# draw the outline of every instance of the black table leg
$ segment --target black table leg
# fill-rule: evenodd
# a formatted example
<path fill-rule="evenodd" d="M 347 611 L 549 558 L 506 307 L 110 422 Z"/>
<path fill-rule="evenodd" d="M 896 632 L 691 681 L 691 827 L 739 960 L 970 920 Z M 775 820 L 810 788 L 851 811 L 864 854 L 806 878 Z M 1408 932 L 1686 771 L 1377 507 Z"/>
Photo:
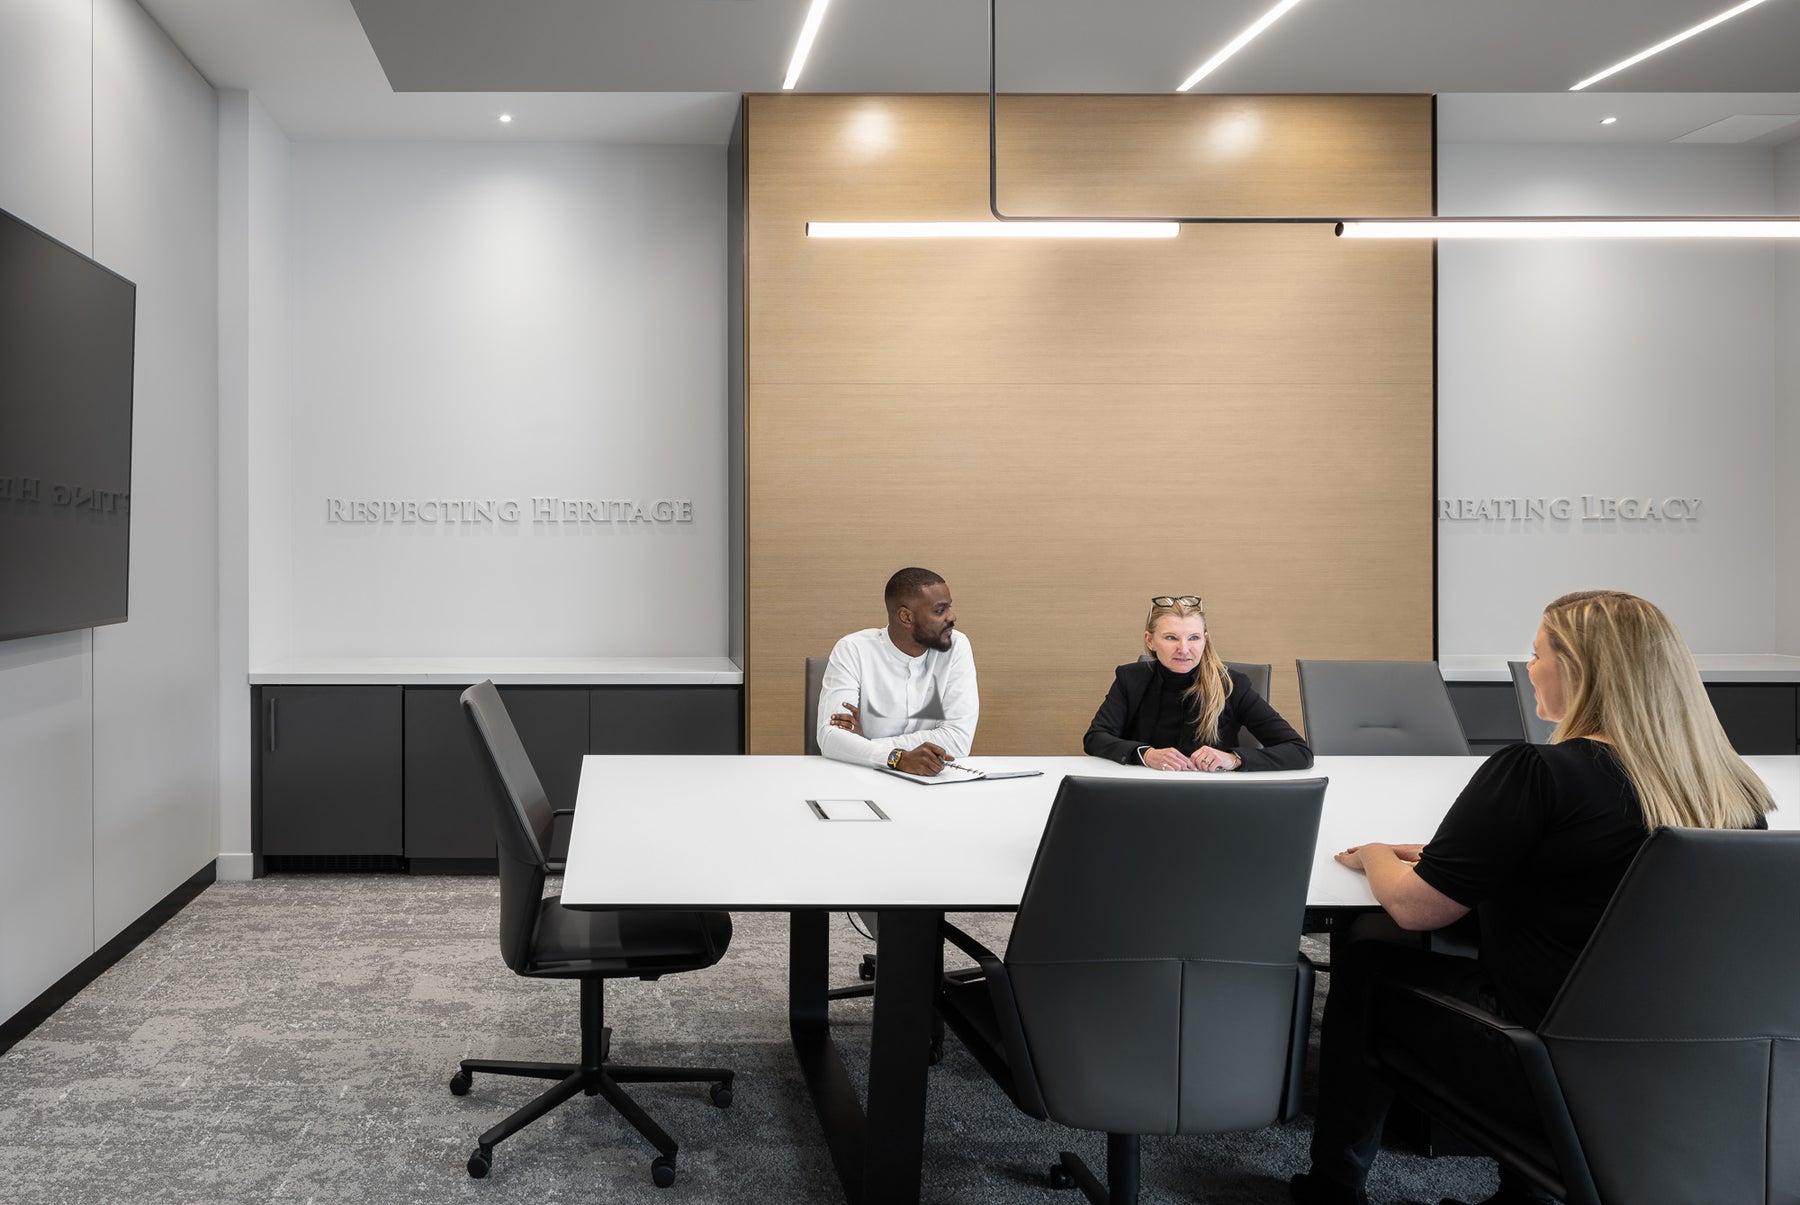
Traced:
<path fill-rule="evenodd" d="M 919 1202 L 928 1065 L 935 1007 L 941 913 L 907 910 L 883 912 L 878 935 L 879 974 L 875 986 L 867 1117 L 830 1035 L 827 1011 L 827 914 L 819 911 L 794 911 L 790 924 L 790 1030 L 795 1049 L 849 1205 L 915 1205 Z"/>
<path fill-rule="evenodd" d="M 908 910 L 881 912 L 877 956 L 880 969 L 876 982 L 869 1079 L 863 1205 L 892 1202 L 913 1205 L 919 1200 L 923 1156 L 925 1108 L 939 959 L 941 913 Z"/>

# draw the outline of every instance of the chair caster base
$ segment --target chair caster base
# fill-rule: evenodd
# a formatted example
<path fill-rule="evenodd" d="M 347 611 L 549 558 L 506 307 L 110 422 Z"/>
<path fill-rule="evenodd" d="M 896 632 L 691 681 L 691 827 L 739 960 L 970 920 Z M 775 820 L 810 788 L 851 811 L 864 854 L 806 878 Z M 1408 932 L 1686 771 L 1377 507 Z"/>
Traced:
<path fill-rule="evenodd" d="M 670 1156 L 660 1156 L 652 1162 L 651 1171 L 653 1184 L 659 1188 L 668 1188 L 674 1184 L 676 1177 L 675 1161 Z"/>
<path fill-rule="evenodd" d="M 492 1148 L 488 1146 L 480 1146 L 470 1156 L 467 1162 L 467 1170 L 471 1178 L 481 1179 L 487 1177 L 491 1169 L 492 1163 Z"/>
<path fill-rule="evenodd" d="M 472 1084 L 472 1078 L 468 1072 L 459 1070 L 451 1078 L 448 1085 L 449 1090 L 452 1095 L 460 1097 L 468 1094 Z"/>

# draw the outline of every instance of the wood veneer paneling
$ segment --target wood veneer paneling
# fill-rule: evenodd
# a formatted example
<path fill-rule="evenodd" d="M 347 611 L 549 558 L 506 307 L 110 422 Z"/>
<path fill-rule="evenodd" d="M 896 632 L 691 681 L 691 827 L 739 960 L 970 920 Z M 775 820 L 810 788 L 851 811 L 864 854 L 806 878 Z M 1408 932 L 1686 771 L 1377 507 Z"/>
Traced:
<path fill-rule="evenodd" d="M 798 752 L 803 657 L 824 654 L 842 632 L 883 622 L 879 590 L 893 568 L 920 563 L 945 574 L 976 652 L 983 702 L 978 754 L 1072 752 L 1116 665 L 1135 656 L 1148 596 L 1198 590 L 1225 657 L 1275 663 L 1275 703 L 1298 723 L 1293 657 L 1429 658 L 1432 651 L 1432 256 L 1429 244 L 1343 243 L 1324 226 L 1185 227 L 1176 241 L 1137 243 L 807 241 L 806 220 L 982 219 L 986 210 L 986 109 L 984 97 L 750 97 L 745 130 L 749 749 Z M 1429 213 L 1431 198 L 1428 97 L 1027 97 L 1002 101 L 1002 206 L 1114 213 Z"/>

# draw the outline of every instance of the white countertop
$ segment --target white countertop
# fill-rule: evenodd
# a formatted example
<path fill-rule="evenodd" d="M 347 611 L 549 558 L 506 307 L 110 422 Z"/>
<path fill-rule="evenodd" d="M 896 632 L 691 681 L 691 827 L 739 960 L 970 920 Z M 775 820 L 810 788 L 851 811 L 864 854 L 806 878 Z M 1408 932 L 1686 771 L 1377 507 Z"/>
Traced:
<path fill-rule="evenodd" d="M 1800 683 L 1800 656 L 1773 654 L 1696 654 L 1695 659 L 1704 681 L 1711 683 L 1762 683 L 1779 684 Z M 1510 682 L 1508 660 L 1528 660 L 1529 650 L 1511 654 L 1443 656 L 1439 658 L 1440 673 L 1446 682 Z"/>
<path fill-rule="evenodd" d="M 277 684 L 314 685 L 469 685 L 489 678 L 498 685 L 742 685 L 744 671 L 727 657 L 590 657 L 586 658 L 454 657 L 436 658 L 398 657 L 394 658 L 305 658 L 275 662 L 251 670 L 248 680 L 251 685 Z"/>

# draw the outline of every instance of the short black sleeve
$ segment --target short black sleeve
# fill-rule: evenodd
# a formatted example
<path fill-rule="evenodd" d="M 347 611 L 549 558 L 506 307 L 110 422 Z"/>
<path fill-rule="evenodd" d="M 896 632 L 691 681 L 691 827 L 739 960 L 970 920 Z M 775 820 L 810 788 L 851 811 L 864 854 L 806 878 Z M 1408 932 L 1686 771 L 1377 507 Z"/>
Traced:
<path fill-rule="evenodd" d="M 1495 753 L 1478 769 L 1445 816 L 1432 840 L 1426 845 L 1414 870 L 1426 883 L 1459 904 L 1472 908 L 1521 877 L 1526 860 L 1545 838 L 1555 789 L 1550 772 L 1534 746 L 1518 743 Z"/>

